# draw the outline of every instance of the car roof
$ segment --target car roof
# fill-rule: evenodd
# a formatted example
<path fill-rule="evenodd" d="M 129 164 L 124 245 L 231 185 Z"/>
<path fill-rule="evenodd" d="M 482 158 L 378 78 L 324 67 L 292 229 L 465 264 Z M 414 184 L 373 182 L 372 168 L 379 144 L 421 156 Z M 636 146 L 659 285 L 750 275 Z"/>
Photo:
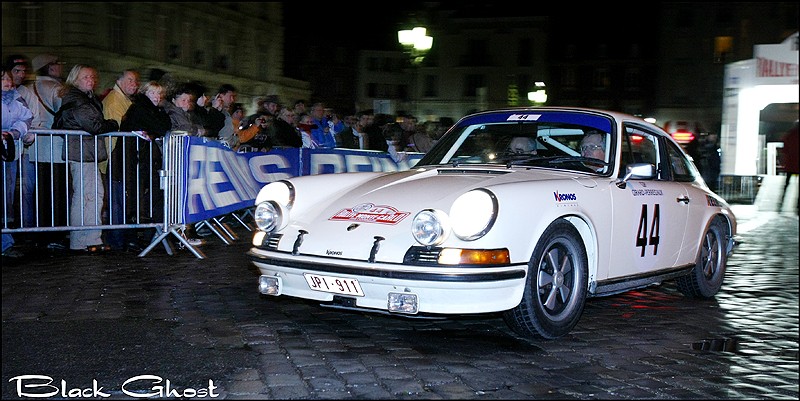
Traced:
<path fill-rule="evenodd" d="M 524 113 L 584 113 L 601 117 L 613 119 L 617 124 L 624 121 L 638 123 L 657 130 L 661 134 L 669 136 L 663 128 L 647 121 L 639 117 L 626 113 L 615 111 L 582 107 L 539 106 L 537 107 L 513 107 L 503 108 L 481 111 L 464 116 L 454 126 L 460 125 L 465 122 L 470 123 L 479 123 L 482 117 L 490 117 L 500 115 L 508 116 L 515 113 L 519 114 Z"/>

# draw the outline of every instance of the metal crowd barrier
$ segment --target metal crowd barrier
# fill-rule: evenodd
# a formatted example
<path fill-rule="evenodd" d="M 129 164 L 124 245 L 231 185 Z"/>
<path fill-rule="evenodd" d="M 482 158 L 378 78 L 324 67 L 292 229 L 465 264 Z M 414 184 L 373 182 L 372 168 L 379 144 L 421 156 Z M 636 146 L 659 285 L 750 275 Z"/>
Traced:
<path fill-rule="evenodd" d="M 164 191 L 164 216 L 162 230 L 153 240 L 138 256 L 144 256 L 152 250 L 159 242 L 167 244 L 166 237 L 173 235 L 198 258 L 206 258 L 203 254 L 189 243 L 183 233 L 186 228 L 183 215 L 183 208 L 187 194 L 185 178 L 187 173 L 183 170 L 187 167 L 183 161 L 188 147 L 188 135 L 184 133 L 171 133 L 165 136 L 163 147 L 163 169 L 159 171 L 161 187 Z M 171 254 L 171 250 L 167 248 L 167 252 Z"/>
<path fill-rule="evenodd" d="M 36 134 L 36 139 L 14 163 L 16 170 L 8 163 L 3 163 L 3 179 L 5 184 L 11 174 L 17 175 L 15 188 L 3 184 L 2 233 L 29 233 L 33 232 L 154 228 L 156 232 L 155 238 L 159 238 L 167 226 L 172 224 L 173 211 L 166 206 L 173 205 L 164 194 L 164 220 L 157 219 L 156 212 L 161 205 L 156 205 L 157 197 L 162 197 L 156 189 L 161 183 L 153 178 L 164 174 L 153 165 L 155 146 L 160 146 L 159 141 L 135 141 L 135 145 L 130 144 L 121 138 L 140 136 L 134 132 L 116 132 L 93 136 L 94 150 L 93 161 L 69 161 L 68 141 L 81 141 L 83 136 L 89 136 L 88 132 L 76 130 L 53 130 L 38 129 L 29 131 Z M 72 203 L 72 186 L 74 179 L 79 181 L 78 189 L 88 187 L 95 193 L 93 205 L 88 205 L 93 215 L 85 216 L 86 205 L 82 196 L 78 205 Z M 108 160 L 98 161 L 98 142 L 117 138 L 117 146 L 122 146 L 122 160 L 116 160 L 112 154 L 111 149 L 107 148 Z M 128 146 L 135 146 L 136 151 L 148 158 L 144 171 L 141 167 L 129 172 L 126 163 Z M 106 175 L 106 162 L 110 169 L 116 163 L 122 163 L 122 198 L 112 190 L 111 174 Z M 95 174 L 95 180 L 71 175 L 69 165 L 75 163 L 83 167 L 90 163 L 99 174 Z M 70 215 L 76 207 L 80 212 L 80 224 L 70 224 Z M 117 201 L 121 202 L 122 218 L 115 216 L 116 212 L 112 206 Z M 161 241 L 169 254 L 173 254 L 168 241 Z M 85 159 L 82 145 L 79 152 L 80 160 Z M 105 197 L 97 196 L 102 186 Z M 15 145 L 22 149 L 23 145 L 20 139 Z M 133 213 L 125 215 L 129 207 L 133 208 Z M 129 199 L 124 196 L 125 192 L 130 194 Z"/>

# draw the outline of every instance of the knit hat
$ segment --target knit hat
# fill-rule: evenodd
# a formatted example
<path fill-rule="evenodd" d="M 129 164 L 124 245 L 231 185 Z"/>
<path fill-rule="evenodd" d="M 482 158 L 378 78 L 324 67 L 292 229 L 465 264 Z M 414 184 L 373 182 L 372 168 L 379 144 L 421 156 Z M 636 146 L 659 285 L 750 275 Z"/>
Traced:
<path fill-rule="evenodd" d="M 4 64 L 4 68 L 10 72 L 14 67 L 18 65 L 22 65 L 27 66 L 29 60 L 23 55 L 15 54 L 7 57 Z"/>

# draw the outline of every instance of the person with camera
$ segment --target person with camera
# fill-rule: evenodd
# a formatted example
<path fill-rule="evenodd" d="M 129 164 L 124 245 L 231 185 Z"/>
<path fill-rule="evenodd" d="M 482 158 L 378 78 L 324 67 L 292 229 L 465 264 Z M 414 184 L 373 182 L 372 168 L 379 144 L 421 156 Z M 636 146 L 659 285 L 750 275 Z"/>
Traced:
<path fill-rule="evenodd" d="M 334 123 L 326 113 L 325 107 L 324 103 L 318 102 L 313 104 L 310 115 L 312 119 L 311 124 L 316 125 L 316 128 L 312 129 L 311 133 L 314 141 L 320 148 L 329 149 L 335 148 L 337 144 L 335 133 L 336 133 Z"/>
<path fill-rule="evenodd" d="M 253 124 L 247 127 L 239 127 L 239 136 L 240 146 L 249 148 L 250 151 L 269 151 L 273 146 L 271 138 L 275 136 L 274 116 L 266 113 L 256 117 Z"/>

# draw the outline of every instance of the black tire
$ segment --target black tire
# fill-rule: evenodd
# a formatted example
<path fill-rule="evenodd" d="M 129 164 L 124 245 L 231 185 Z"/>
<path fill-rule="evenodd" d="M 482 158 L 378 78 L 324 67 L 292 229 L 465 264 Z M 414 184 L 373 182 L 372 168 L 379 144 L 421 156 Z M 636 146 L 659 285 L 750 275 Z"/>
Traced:
<path fill-rule="evenodd" d="M 582 313 L 587 295 L 588 265 L 586 252 L 577 229 L 564 219 L 554 221 L 545 231 L 535 249 L 530 261 L 525 290 L 520 304 L 504 313 L 504 319 L 507 325 L 518 334 L 527 337 L 553 339 L 566 335 L 577 323 Z"/>
<path fill-rule="evenodd" d="M 715 219 L 710 225 L 703 237 L 695 267 L 688 275 L 676 278 L 677 289 L 687 297 L 708 298 L 715 296 L 722 286 L 727 263 L 726 242 L 726 235 L 727 231 L 723 221 Z"/>

